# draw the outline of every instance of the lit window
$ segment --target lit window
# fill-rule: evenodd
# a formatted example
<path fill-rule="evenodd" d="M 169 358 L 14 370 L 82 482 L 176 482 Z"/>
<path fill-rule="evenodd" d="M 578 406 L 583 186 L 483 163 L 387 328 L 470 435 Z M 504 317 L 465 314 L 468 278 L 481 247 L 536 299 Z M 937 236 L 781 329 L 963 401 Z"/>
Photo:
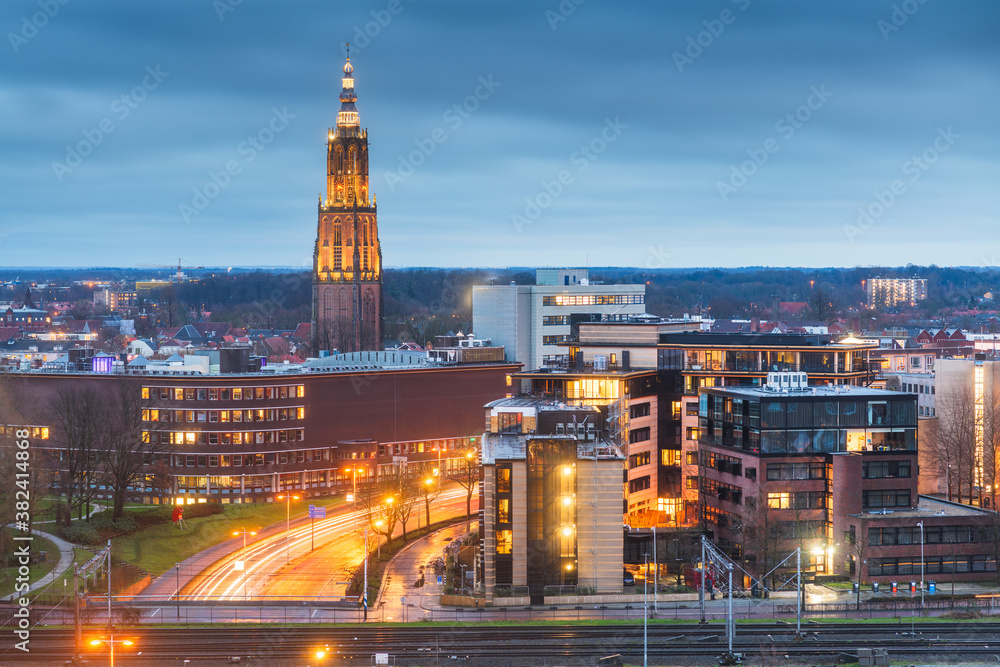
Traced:
<path fill-rule="evenodd" d="M 787 492 L 780 492 L 778 493 L 768 493 L 767 496 L 768 507 L 772 509 L 788 509 L 790 506 L 790 494 Z"/>

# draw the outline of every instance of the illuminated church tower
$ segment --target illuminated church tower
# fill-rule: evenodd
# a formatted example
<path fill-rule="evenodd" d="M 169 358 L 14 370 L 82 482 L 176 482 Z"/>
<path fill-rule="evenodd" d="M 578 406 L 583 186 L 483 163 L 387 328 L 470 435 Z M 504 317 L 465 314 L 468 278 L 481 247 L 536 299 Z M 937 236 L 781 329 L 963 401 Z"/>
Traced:
<path fill-rule="evenodd" d="M 312 326 L 313 349 L 345 352 L 382 349 L 383 332 L 382 309 L 382 256 L 379 242 L 375 198 L 370 193 L 367 131 L 361 128 L 355 103 L 357 98 L 354 90 L 353 69 L 348 56 L 345 66 L 336 127 L 329 131 L 328 137 L 326 197 L 319 202 L 317 235 L 314 253 Z"/>

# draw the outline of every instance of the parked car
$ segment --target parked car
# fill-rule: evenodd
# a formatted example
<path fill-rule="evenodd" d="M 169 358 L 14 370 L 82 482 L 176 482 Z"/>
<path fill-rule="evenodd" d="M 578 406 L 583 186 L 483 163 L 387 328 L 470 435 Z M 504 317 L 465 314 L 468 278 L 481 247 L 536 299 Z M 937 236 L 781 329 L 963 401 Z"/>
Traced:
<path fill-rule="evenodd" d="M 635 580 L 633 574 L 626 569 L 623 569 L 623 584 L 627 586 L 632 586 L 635 584 Z"/>

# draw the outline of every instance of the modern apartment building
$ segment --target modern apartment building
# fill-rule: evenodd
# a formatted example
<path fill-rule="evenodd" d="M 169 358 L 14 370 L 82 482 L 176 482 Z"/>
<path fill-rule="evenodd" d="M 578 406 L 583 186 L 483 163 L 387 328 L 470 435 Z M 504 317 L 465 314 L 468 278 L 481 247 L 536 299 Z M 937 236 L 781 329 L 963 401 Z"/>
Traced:
<path fill-rule="evenodd" d="M 819 574 L 843 574 L 844 552 L 834 555 L 845 534 L 850 534 L 847 515 L 918 509 L 917 487 L 916 400 L 914 395 L 846 385 L 810 386 L 806 372 L 778 372 L 769 374 L 766 384 L 760 387 L 701 388 L 699 399 L 701 517 L 716 542 L 733 558 L 752 564 L 761 573 L 768 571 L 795 547 L 803 547 L 804 567 Z"/>
<path fill-rule="evenodd" d="M 876 277 L 867 280 L 865 285 L 869 308 L 892 308 L 900 305 L 915 306 L 917 302 L 927 298 L 927 280 L 918 278 L 888 278 Z"/>
<path fill-rule="evenodd" d="M 473 291 L 473 330 L 481 337 L 491 339 L 494 345 L 506 347 L 507 361 L 516 361 L 531 370 L 547 365 L 566 362 L 567 349 L 560 344 L 570 340 L 573 324 L 583 321 L 622 320 L 645 312 L 645 285 L 614 285 L 590 284 L 586 269 L 543 269 L 536 271 L 536 285 L 474 286 Z"/>
<path fill-rule="evenodd" d="M 622 591 L 622 546 L 623 454 L 608 438 L 602 412 L 593 406 L 572 406 L 558 401 L 538 399 L 504 399 L 486 404 L 488 427 L 482 437 L 481 528 L 481 569 L 487 598 L 526 590 L 534 602 L 540 602 L 547 591 L 560 586 L 589 587 L 599 594 Z"/>

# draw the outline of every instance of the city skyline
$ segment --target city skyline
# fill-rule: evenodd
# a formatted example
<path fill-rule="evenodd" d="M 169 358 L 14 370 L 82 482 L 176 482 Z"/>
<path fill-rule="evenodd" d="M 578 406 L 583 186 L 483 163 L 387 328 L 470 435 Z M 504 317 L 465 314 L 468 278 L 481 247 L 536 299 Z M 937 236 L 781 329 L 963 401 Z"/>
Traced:
<path fill-rule="evenodd" d="M 346 40 L 350 41 L 361 122 L 371 136 L 371 189 L 378 200 L 386 266 L 630 266 L 644 269 L 707 266 L 998 265 L 1000 251 L 988 242 L 970 249 L 966 236 L 989 234 L 998 202 L 997 132 L 988 109 L 996 107 L 996 8 L 988 4 L 850 3 L 825 8 L 737 0 L 681 9 L 650 3 L 617 7 L 573 1 L 469 6 L 459 3 L 371 2 L 336 11 L 319 2 L 264 8 L 223 0 L 199 8 L 135 8 L 119 1 L 89 8 L 73 3 L 17 2 L 0 9 L 5 38 L 2 89 L 11 120 L 3 129 L 1 263 L 6 266 L 129 266 L 140 263 L 216 266 L 280 265 L 311 269 L 317 195 L 324 189 L 325 133 L 335 123 Z"/>

